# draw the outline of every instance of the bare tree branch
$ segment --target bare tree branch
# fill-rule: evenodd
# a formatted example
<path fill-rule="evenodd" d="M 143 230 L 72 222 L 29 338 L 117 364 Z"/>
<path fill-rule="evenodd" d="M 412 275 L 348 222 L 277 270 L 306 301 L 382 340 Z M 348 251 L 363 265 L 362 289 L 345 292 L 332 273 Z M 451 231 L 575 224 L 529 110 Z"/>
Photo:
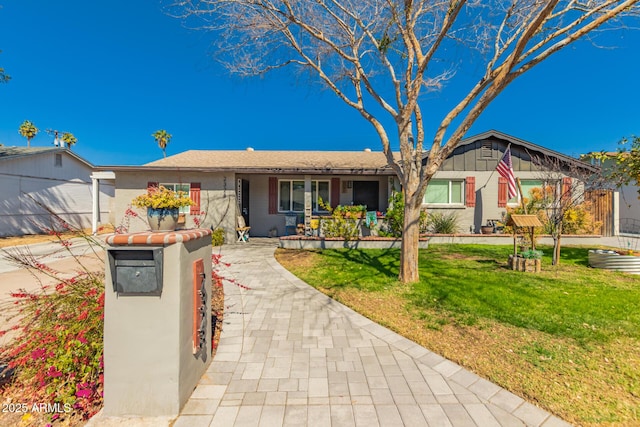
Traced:
<path fill-rule="evenodd" d="M 512 81 L 563 48 L 603 27 L 618 28 L 638 21 L 640 8 L 636 0 L 342 0 L 177 0 L 169 6 L 170 13 L 184 20 L 185 25 L 212 32 L 218 57 L 231 71 L 244 75 L 259 75 L 275 69 L 290 67 L 309 72 L 372 125 L 379 137 L 387 160 L 399 177 L 405 193 L 406 222 L 403 241 L 401 278 L 410 282 L 417 279 L 417 215 L 428 182 L 486 108 Z M 469 64 L 482 72 L 468 90 L 439 121 L 433 135 L 427 135 L 425 123 L 434 121 L 433 114 L 422 95 L 427 91 L 446 90 L 447 85 L 456 83 L 457 71 Z M 392 138 L 400 143 L 396 154 L 391 149 Z M 430 144 L 428 153 L 424 151 L 425 143 Z"/>

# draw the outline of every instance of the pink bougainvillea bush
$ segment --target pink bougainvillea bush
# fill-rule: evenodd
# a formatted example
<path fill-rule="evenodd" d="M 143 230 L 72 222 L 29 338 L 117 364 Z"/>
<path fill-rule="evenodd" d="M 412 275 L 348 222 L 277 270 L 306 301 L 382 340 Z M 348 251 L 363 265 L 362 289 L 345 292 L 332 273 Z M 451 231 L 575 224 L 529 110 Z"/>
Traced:
<path fill-rule="evenodd" d="M 0 357 L 14 373 L 12 381 L 5 385 L 2 394 L 10 394 L 14 400 L 24 406 L 26 415 L 34 412 L 32 408 L 47 404 L 47 415 L 50 422 L 67 418 L 88 419 L 101 408 L 103 396 L 103 341 L 104 287 L 102 278 L 86 274 L 81 275 L 57 284 L 51 289 L 45 286 L 37 292 L 18 291 L 11 294 L 15 313 L 19 320 L 11 329 L 16 335 L 10 343 L 0 349 Z M 8 331 L 0 331 L 3 336 Z"/>

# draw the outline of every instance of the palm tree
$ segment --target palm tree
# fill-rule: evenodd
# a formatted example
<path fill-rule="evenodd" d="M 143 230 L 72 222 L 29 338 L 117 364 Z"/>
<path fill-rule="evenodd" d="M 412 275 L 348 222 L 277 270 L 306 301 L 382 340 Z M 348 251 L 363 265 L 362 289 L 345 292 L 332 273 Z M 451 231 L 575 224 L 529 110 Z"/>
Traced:
<path fill-rule="evenodd" d="M 172 137 L 172 135 L 166 132 L 168 131 L 164 130 L 159 130 L 152 134 L 158 144 L 158 146 L 162 149 L 164 157 L 166 158 L 166 147 L 168 143 L 169 143 Z"/>
<path fill-rule="evenodd" d="M 22 136 L 26 138 L 28 143 L 28 148 L 30 147 L 30 143 L 31 139 L 35 137 L 39 131 L 37 127 L 30 121 L 29 120 L 25 120 L 20 126 L 19 128 L 19 132 Z"/>
<path fill-rule="evenodd" d="M 73 145 L 77 143 L 77 139 L 72 133 L 66 132 L 62 134 L 62 141 L 68 145 L 69 149 L 70 151 L 72 146 Z"/>

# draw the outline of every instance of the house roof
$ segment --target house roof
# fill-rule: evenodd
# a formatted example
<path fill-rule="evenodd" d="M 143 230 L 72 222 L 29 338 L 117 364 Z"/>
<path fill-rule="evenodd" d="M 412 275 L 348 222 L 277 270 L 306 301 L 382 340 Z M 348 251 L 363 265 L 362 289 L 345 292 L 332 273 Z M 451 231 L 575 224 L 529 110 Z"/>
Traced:
<path fill-rule="evenodd" d="M 0 161 L 8 160 L 31 156 L 42 155 L 50 153 L 64 153 L 73 157 L 91 168 L 95 167 L 93 165 L 67 148 L 55 147 L 28 147 L 4 146 L 0 146 Z"/>
<path fill-rule="evenodd" d="M 528 151 L 537 152 L 545 156 L 556 158 L 566 163 L 579 165 L 579 167 L 590 170 L 594 172 L 599 170 L 599 167 L 590 164 L 584 161 L 541 146 L 512 136 L 496 130 L 491 130 L 463 139 L 458 146 L 458 147 L 473 143 L 479 140 L 484 140 L 493 137 L 515 145 L 523 146 Z"/>
<path fill-rule="evenodd" d="M 145 170 L 153 171 L 174 170 L 178 169 L 199 172 L 275 173 L 282 174 L 320 174 L 325 173 L 383 175 L 395 175 L 392 167 L 388 164 L 386 156 L 382 153 L 369 150 L 359 151 L 279 151 L 246 149 L 248 150 L 190 150 L 142 165 Z M 576 163 L 589 170 L 597 171 L 598 168 L 574 158 L 494 130 L 491 130 L 462 140 L 460 146 L 493 137 L 515 145 L 519 145 L 532 152 L 555 157 L 567 163 Z M 98 170 L 127 171 L 139 171 L 141 166 L 99 166 Z M 400 153 L 394 153 L 394 157 L 398 158 Z"/>
<path fill-rule="evenodd" d="M 181 169 L 227 171 L 254 173 L 268 172 L 273 173 L 325 173 L 329 172 L 353 174 L 375 174 L 390 175 L 394 173 L 385 156 L 382 152 L 362 151 L 358 152 L 350 151 L 285 151 L 251 150 L 190 150 L 169 157 L 145 164 L 145 169 Z M 125 170 L 129 168 L 115 167 L 114 170 Z"/>

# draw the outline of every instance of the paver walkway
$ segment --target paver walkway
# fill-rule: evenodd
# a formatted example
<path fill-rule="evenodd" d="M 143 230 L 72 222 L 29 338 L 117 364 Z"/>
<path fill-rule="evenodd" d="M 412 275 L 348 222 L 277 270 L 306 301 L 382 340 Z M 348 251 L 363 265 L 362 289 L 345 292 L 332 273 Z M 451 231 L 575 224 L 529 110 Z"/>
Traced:
<path fill-rule="evenodd" d="M 224 270 L 224 277 L 233 278 L 251 289 L 247 290 L 225 282 L 225 310 L 223 330 L 217 354 L 173 427 L 222 426 L 403 426 L 569 426 L 565 422 L 430 351 L 369 320 L 320 293 L 285 270 L 273 257 L 275 246 L 272 241 L 256 239 L 256 243 L 222 246 L 222 259 L 232 265 Z"/>

